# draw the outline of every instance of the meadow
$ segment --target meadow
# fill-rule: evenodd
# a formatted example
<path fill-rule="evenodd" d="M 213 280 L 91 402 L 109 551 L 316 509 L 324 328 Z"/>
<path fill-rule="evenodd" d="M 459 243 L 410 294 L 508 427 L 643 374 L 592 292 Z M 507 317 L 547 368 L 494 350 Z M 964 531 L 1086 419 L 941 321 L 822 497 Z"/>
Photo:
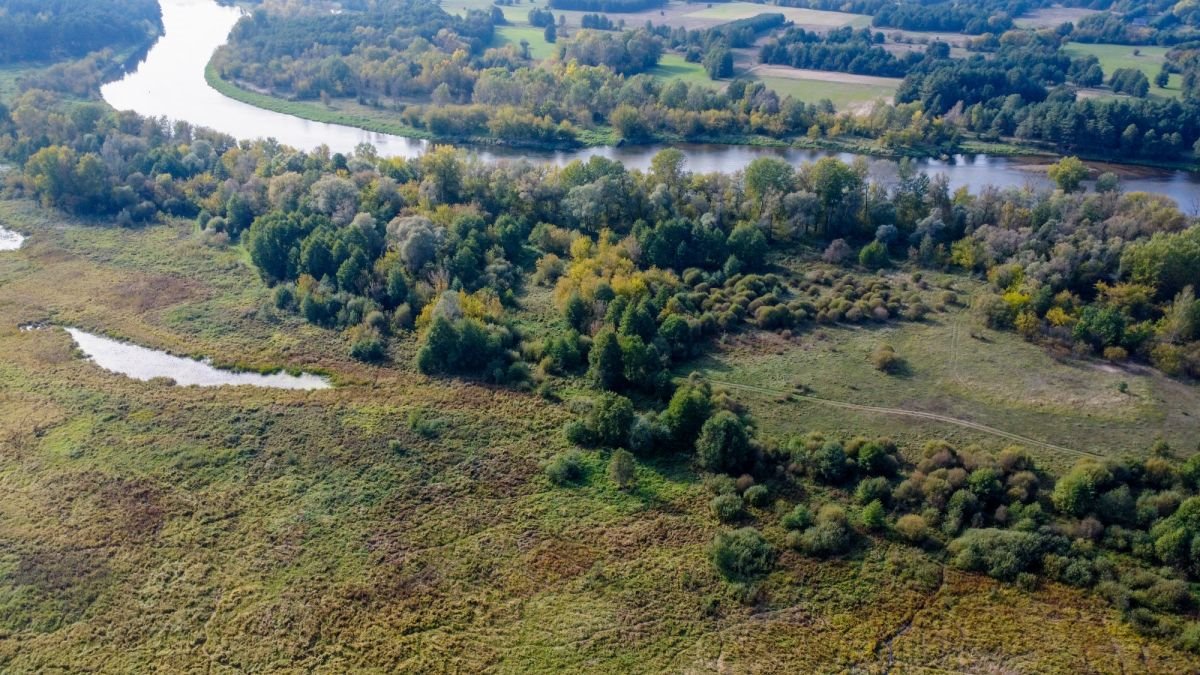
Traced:
<path fill-rule="evenodd" d="M 73 220 L 23 201 L 0 202 L 0 220 L 31 236 L 23 250 L 0 256 L 0 540 L 0 667 L 6 670 L 472 670 L 550 672 L 570 668 L 592 672 L 845 669 L 877 672 L 914 667 L 1054 671 L 1085 662 L 1097 670 L 1186 671 L 1198 665 L 1157 640 L 1141 637 L 1095 596 L 1050 582 L 1033 591 L 941 567 L 919 548 L 881 540 L 840 560 L 819 561 L 785 549 L 773 574 L 751 587 L 723 582 L 704 555 L 719 526 L 706 509 L 710 494 L 684 459 L 639 461 L 636 489 L 618 491 L 604 475 L 605 452 L 586 452 L 588 474 L 577 487 L 555 487 L 538 468 L 567 445 L 560 431 L 572 405 L 521 392 L 416 374 L 411 341 L 396 341 L 388 364 L 373 367 L 346 358 L 341 336 L 270 308 L 269 293 L 238 248 L 211 243 L 180 220 L 133 230 Z M 802 380 L 817 396 L 916 407 L 919 387 L 937 387 L 929 396 L 967 396 L 957 414 L 982 414 L 989 405 L 1021 410 L 1029 377 L 1013 381 L 1006 358 L 1029 358 L 1051 384 L 1082 386 L 1081 392 L 1031 390 L 1052 409 L 1080 405 L 1114 423 L 1157 403 L 1123 403 L 1110 392 L 1118 376 L 1037 357 L 1036 348 L 993 335 L 947 356 L 955 311 L 883 331 L 910 363 L 910 374 L 892 382 L 863 366 L 862 350 L 885 336 L 878 330 L 823 328 L 790 340 L 757 332 L 723 346 L 703 369 L 724 380 L 787 388 Z M 113 376 L 79 357 L 61 330 L 19 331 L 18 325 L 36 320 L 77 326 L 180 354 L 216 355 L 223 362 L 316 369 L 332 374 L 339 387 L 319 392 L 182 388 Z M 886 430 L 903 438 L 956 434 L 952 428 L 810 411 L 737 391 L 769 434 Z M 1167 394 L 1160 382 L 1132 373 L 1120 376 L 1139 400 Z M 519 318 L 534 326 L 549 320 L 545 294 L 531 293 Z M 752 508 L 770 539 L 783 539 L 775 504 Z M 1013 417 L 1024 433 L 1074 443 L 1056 428 Z M 1095 426 L 1097 442 L 1118 443 L 1110 427 Z M 1007 441 L 977 438 L 993 449 Z"/>
<path fill-rule="evenodd" d="M 983 329 L 966 306 L 978 285 L 968 279 L 942 279 L 960 299 L 924 321 L 861 327 L 819 327 L 788 338 L 768 332 L 731 338 L 695 366 L 705 377 L 734 385 L 739 396 L 745 396 L 765 432 L 783 437 L 799 428 L 844 435 L 862 431 L 914 441 L 939 436 L 964 444 L 1003 445 L 1020 442 L 992 433 L 902 414 L 911 410 L 967 420 L 1043 443 L 1035 448 L 1046 463 L 1062 469 L 1085 457 L 1121 457 L 1142 451 L 1160 436 L 1175 447 L 1192 449 L 1200 401 L 1196 388 L 1139 366 L 1122 366 L 1053 354 L 1010 333 Z M 875 369 L 868 358 L 873 349 L 884 343 L 892 345 L 905 363 L 903 369 L 891 376 Z M 842 402 L 898 410 L 895 415 L 830 406 L 820 401 Z M 905 274 L 894 273 L 891 280 L 904 284 Z M 940 280 L 927 281 L 933 291 Z"/>
<path fill-rule="evenodd" d="M 702 85 L 710 87 L 719 88 L 723 83 L 712 81 L 700 63 L 691 63 L 685 60 L 683 56 L 671 53 L 667 53 L 662 56 L 657 67 L 648 71 L 652 75 L 667 80 L 681 80 L 691 85 Z"/>
<path fill-rule="evenodd" d="M 877 100 L 892 101 L 900 80 L 892 78 L 871 77 L 832 72 L 803 70 L 780 66 L 756 66 L 749 73 L 782 96 L 791 96 L 811 104 L 824 99 L 831 100 L 838 110 L 868 108 Z"/>
<path fill-rule="evenodd" d="M 1095 55 L 1099 60 L 1105 75 L 1106 84 L 1114 70 L 1121 68 L 1135 68 L 1145 73 L 1150 82 L 1150 96 L 1177 98 L 1181 92 L 1182 75 L 1176 73 L 1170 74 L 1166 89 L 1155 85 L 1155 77 L 1160 70 L 1168 48 L 1151 46 L 1135 46 L 1112 44 L 1093 44 L 1072 42 L 1063 47 L 1063 52 L 1071 56 Z"/>
<path fill-rule="evenodd" d="M 530 56 L 536 60 L 544 60 L 553 56 L 556 52 L 557 47 L 547 42 L 544 37 L 544 29 L 526 25 L 524 26 L 505 26 L 497 28 L 494 46 L 501 47 L 511 44 L 519 47 L 522 40 L 529 42 Z"/>

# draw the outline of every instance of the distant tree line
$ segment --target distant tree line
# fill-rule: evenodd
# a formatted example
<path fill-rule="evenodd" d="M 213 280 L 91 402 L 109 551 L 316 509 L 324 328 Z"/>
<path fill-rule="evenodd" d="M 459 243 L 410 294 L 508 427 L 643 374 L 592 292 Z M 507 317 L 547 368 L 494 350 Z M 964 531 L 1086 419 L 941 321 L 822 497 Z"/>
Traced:
<path fill-rule="evenodd" d="M 847 27 L 824 33 L 811 32 L 800 28 L 792 28 L 780 36 L 766 43 L 760 50 L 759 59 L 763 64 L 784 65 L 805 69 L 825 70 L 886 77 L 904 77 L 915 64 L 927 57 L 918 52 L 908 52 L 900 58 L 882 47 L 883 35 L 866 29 L 857 30 Z"/>
<path fill-rule="evenodd" d="M 120 52 L 136 47 L 147 47 L 163 30 L 161 12 L 157 0 L 88 0 L 84 2 L 73 0 L 0 0 L 0 63 L 73 59 L 107 48 Z"/>

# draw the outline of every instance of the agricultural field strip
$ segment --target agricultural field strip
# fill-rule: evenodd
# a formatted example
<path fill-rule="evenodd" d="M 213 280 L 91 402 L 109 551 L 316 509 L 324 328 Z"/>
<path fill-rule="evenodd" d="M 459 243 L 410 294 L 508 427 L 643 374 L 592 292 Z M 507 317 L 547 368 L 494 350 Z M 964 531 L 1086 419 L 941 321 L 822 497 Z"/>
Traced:
<path fill-rule="evenodd" d="M 982 432 L 1026 444 L 1038 446 L 1072 455 L 1101 458 L 1103 456 L 1096 453 L 1068 448 L 1047 442 L 1034 439 L 968 420 L 922 411 L 858 404 L 750 385 L 736 383 L 710 378 L 705 378 L 716 385 L 773 396 L 790 396 L 797 399 L 829 406 L 858 411 L 912 417 L 947 423 Z"/>

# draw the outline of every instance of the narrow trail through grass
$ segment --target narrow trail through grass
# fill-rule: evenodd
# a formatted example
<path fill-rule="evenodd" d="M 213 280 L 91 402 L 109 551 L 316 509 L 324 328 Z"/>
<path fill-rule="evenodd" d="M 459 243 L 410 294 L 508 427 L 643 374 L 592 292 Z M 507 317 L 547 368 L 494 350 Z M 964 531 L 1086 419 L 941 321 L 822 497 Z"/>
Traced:
<path fill-rule="evenodd" d="M 963 427 L 1019 442 L 1024 444 L 1037 446 L 1072 455 L 1102 458 L 1101 454 L 1085 451 L 1077 450 L 1038 440 L 968 420 L 922 411 L 865 405 L 816 397 L 793 392 L 770 389 L 751 385 L 740 384 L 709 378 L 711 383 L 734 389 L 781 397 L 789 397 L 818 404 L 863 412 L 903 416 L 942 422 Z"/>

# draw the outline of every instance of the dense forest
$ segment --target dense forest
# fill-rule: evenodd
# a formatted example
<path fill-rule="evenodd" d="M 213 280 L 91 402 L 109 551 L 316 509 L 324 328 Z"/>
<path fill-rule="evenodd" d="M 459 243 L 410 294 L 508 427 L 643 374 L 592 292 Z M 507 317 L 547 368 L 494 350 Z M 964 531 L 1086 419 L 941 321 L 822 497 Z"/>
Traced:
<path fill-rule="evenodd" d="M 81 58 L 92 52 L 108 49 L 119 52 L 146 47 L 162 32 L 161 12 L 157 0 L 88 0 L 82 3 L 72 0 L 0 0 L 0 63 L 69 59 Z"/>

